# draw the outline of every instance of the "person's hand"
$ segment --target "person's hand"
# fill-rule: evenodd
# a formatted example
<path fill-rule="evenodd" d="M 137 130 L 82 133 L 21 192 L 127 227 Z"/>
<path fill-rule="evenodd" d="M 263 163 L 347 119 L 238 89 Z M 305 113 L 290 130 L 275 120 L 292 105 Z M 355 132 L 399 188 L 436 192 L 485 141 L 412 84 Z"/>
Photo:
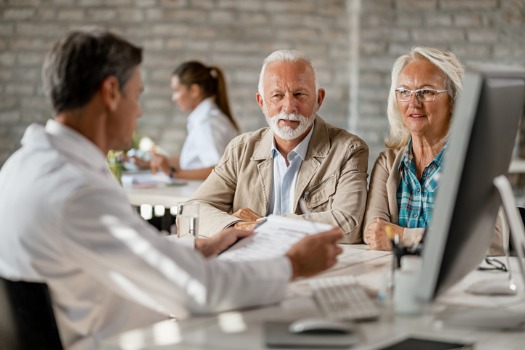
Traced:
<path fill-rule="evenodd" d="M 254 231 L 236 229 L 234 228 L 228 228 L 211 237 L 207 238 L 199 238 L 195 239 L 195 249 L 201 252 L 205 257 L 209 257 L 214 256 L 220 253 L 228 248 L 238 240 L 245 237 L 251 235 Z"/>
<path fill-rule="evenodd" d="M 150 162 L 143 159 L 137 156 L 133 156 L 129 157 L 130 161 L 137 165 L 138 168 L 142 169 L 146 169 L 151 167 L 151 166 Z"/>
<path fill-rule="evenodd" d="M 258 221 L 261 217 L 259 215 L 249 208 L 242 208 L 233 213 L 232 215 L 242 220 L 244 220 L 234 224 L 234 227 L 239 229 L 246 230 L 252 230 L 258 222 Z"/>
<path fill-rule="evenodd" d="M 402 239 L 403 237 L 403 228 L 399 226 L 377 218 L 376 221 L 368 225 L 365 230 L 364 234 L 364 238 L 365 242 L 369 245 L 371 249 L 378 250 L 391 250 L 392 246 L 391 241 L 396 234 Z"/>
<path fill-rule="evenodd" d="M 254 229 L 258 222 L 254 221 L 248 221 L 250 222 L 244 221 L 239 221 L 241 222 L 236 222 L 233 226 L 234 228 L 242 230 L 246 230 L 250 231 Z"/>
<path fill-rule="evenodd" d="M 154 172 L 158 170 L 168 174 L 170 173 L 170 167 L 168 159 L 166 156 L 159 154 L 155 152 L 152 152 L 151 156 L 152 158 L 150 164 L 153 173 Z"/>
<path fill-rule="evenodd" d="M 307 236 L 291 247 L 285 255 L 290 259 L 292 267 L 292 279 L 299 277 L 306 277 L 314 275 L 331 267 L 337 262 L 337 256 L 344 250 L 336 244 L 343 238 L 343 231 L 338 227 L 327 231 Z"/>
<path fill-rule="evenodd" d="M 247 221 L 256 221 L 261 217 L 251 209 L 249 208 L 242 208 L 233 213 L 232 215 L 242 220 Z"/>

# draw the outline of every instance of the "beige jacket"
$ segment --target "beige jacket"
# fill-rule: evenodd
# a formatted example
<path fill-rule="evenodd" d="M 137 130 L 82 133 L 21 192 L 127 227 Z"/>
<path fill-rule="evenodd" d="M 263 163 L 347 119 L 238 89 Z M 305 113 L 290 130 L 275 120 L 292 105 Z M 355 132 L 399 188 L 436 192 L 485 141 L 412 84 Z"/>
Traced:
<path fill-rule="evenodd" d="M 388 148 L 380 153 L 373 167 L 369 187 L 366 212 L 364 221 L 363 230 L 378 218 L 385 221 L 397 224 L 399 211 L 397 200 L 397 191 L 401 178 L 398 168 L 402 158 L 404 147 L 394 150 Z M 503 255 L 502 234 L 501 211 L 497 221 L 491 245 L 487 255 Z M 404 234 L 410 242 L 414 240 L 416 236 L 420 235 L 425 231 L 421 228 L 415 228 L 413 229 L 406 229 Z"/>
<path fill-rule="evenodd" d="M 320 222 L 340 226 L 345 234 L 344 243 L 361 243 L 361 227 L 366 201 L 368 147 L 365 142 L 356 136 L 342 129 L 329 125 L 317 116 L 307 153 L 299 171 L 295 189 L 294 214 L 287 215 L 300 217 L 302 213 L 298 203 L 301 197 L 305 199 L 307 206 L 312 210 L 311 219 Z M 270 128 L 264 128 L 257 131 L 241 135 L 230 142 L 221 160 L 207 179 L 194 194 L 193 199 L 201 203 L 199 224 L 201 233 L 211 235 L 239 221 L 232 213 L 242 208 L 249 208 L 263 217 L 268 215 L 273 181 L 273 159 L 270 154 L 274 135 Z"/>

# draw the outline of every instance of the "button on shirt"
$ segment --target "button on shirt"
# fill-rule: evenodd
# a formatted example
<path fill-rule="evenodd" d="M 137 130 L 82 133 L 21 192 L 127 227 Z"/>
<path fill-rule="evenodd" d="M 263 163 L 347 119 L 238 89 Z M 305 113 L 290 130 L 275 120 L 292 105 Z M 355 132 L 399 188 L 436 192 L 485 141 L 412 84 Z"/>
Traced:
<path fill-rule="evenodd" d="M 238 131 L 234 127 L 230 121 L 217 106 L 212 97 L 203 100 L 188 116 L 187 131 L 187 136 L 184 142 L 180 155 L 180 165 L 181 169 L 196 169 L 217 165 L 226 147 L 231 140 L 238 135 Z"/>
<path fill-rule="evenodd" d="M 272 196 L 270 203 L 269 213 L 277 215 L 285 215 L 293 212 L 296 180 L 299 170 L 307 152 L 309 143 L 313 132 L 313 127 L 305 138 L 287 155 L 289 164 L 287 167 L 285 159 L 275 146 L 275 137 L 272 143 L 271 156 L 273 159 L 273 187 Z"/>
<path fill-rule="evenodd" d="M 413 228 L 428 228 L 431 223 L 434 206 L 436 192 L 441 171 L 442 160 L 446 145 L 424 170 L 420 181 L 417 177 L 416 165 L 412 153 L 412 140 L 410 139 L 407 145 L 398 169 L 401 175 L 401 180 L 397 192 L 397 199 L 399 210 L 399 218 L 398 225 L 402 227 Z"/>
<path fill-rule="evenodd" d="M 193 249 L 160 235 L 136 213 L 128 203 L 126 193 L 108 170 L 105 155 L 90 141 L 75 131 L 50 119 L 45 128 L 36 124 L 29 126 L 22 140 L 22 147 L 9 158 L 0 171 L 0 276 L 16 280 L 40 281 L 48 283 L 64 349 L 96 349 L 101 339 L 123 331 L 148 325 L 175 315 L 179 318 L 186 316 L 189 312 L 202 313 L 278 302 L 284 297 L 291 270 L 288 259 L 281 257 L 262 262 L 227 263 L 215 259 L 207 260 Z"/>

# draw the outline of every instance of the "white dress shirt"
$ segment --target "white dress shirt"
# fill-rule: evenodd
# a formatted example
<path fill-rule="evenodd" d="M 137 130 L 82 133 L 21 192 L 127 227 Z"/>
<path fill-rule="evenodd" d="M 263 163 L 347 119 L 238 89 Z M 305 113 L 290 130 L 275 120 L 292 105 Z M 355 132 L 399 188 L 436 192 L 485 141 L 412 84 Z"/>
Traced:
<path fill-rule="evenodd" d="M 35 124 L 28 127 L 22 140 L 22 147 L 4 165 L 0 172 L 0 275 L 8 279 L 46 282 L 49 286 L 63 344 L 66 349 L 96 349 L 100 339 L 130 329 L 145 326 L 173 315 L 180 319 L 191 313 L 202 313 L 278 302 L 284 297 L 291 270 L 289 260 L 284 257 L 262 262 L 236 264 L 205 258 L 193 249 L 163 237 L 136 214 L 128 203 L 126 194 L 108 170 L 105 155 L 87 139 L 71 129 L 50 119 L 45 128 Z"/>
<path fill-rule="evenodd" d="M 202 101 L 191 113 L 188 117 L 187 130 L 187 136 L 183 145 L 179 161 L 181 169 L 192 169 L 209 167 L 217 164 L 222 156 L 227 145 L 238 133 L 230 121 L 217 106 L 211 97 Z"/>
<path fill-rule="evenodd" d="M 300 167 L 307 153 L 308 147 L 313 131 L 313 127 L 305 138 L 286 156 L 290 165 L 286 166 L 286 161 L 282 155 L 277 149 L 275 143 L 275 139 L 273 139 L 271 153 L 273 160 L 273 186 L 272 197 L 270 201 L 269 213 L 277 215 L 286 215 L 294 212 L 293 203 L 294 203 L 296 182 Z"/>

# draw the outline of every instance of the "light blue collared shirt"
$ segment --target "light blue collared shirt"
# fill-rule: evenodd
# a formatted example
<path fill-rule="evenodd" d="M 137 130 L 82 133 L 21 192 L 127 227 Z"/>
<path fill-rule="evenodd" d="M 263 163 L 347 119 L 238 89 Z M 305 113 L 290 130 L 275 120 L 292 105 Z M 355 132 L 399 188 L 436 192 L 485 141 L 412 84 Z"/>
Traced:
<path fill-rule="evenodd" d="M 277 149 L 275 143 L 275 138 L 272 142 L 271 156 L 273 159 L 273 186 L 272 197 L 270 201 L 269 213 L 277 215 L 285 215 L 293 212 L 294 199 L 295 193 L 295 188 L 298 172 L 307 152 L 309 143 L 313 133 L 313 127 L 305 138 L 287 155 L 289 164 L 287 167 L 285 159 Z"/>

